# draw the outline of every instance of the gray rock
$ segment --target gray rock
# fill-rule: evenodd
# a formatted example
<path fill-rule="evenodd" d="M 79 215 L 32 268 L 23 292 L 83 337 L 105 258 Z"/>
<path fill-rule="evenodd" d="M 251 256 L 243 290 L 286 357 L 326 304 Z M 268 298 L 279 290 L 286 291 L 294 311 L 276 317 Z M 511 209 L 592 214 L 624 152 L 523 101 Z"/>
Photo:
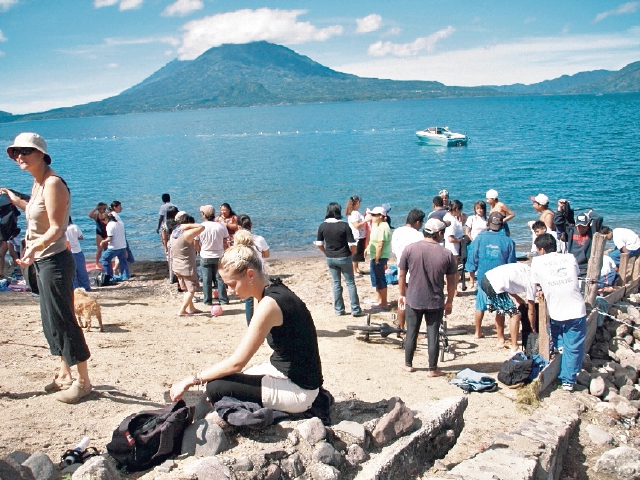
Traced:
<path fill-rule="evenodd" d="M 591 379 L 589 386 L 589 391 L 591 395 L 601 398 L 604 394 L 606 388 L 604 379 L 600 376 L 596 376 L 596 377 Z"/>
<path fill-rule="evenodd" d="M 307 441 L 309 444 L 314 445 L 318 442 L 326 438 L 326 430 L 321 420 L 316 417 L 314 417 L 298 425 L 297 429 L 301 438 Z"/>
<path fill-rule="evenodd" d="M 618 394 L 618 390 L 613 386 L 605 388 L 605 393 L 603 397 L 603 400 L 609 402 L 614 402 L 618 401 L 619 398 L 623 398 Z"/>
<path fill-rule="evenodd" d="M 249 458 L 245 457 L 239 457 L 241 458 L 236 458 L 236 460 L 233 466 L 234 471 L 243 471 L 245 472 L 252 471 L 254 467 L 253 463 Z"/>
<path fill-rule="evenodd" d="M 612 442 L 613 438 L 611 434 L 599 427 L 590 423 L 586 428 L 586 430 L 592 443 L 601 446 L 606 445 Z"/>
<path fill-rule="evenodd" d="M 30 469 L 24 467 L 18 463 L 12 458 L 8 456 L 0 459 L 0 479 L 5 480 L 35 480 L 35 479 Z"/>
<path fill-rule="evenodd" d="M 30 469 L 36 479 L 37 480 L 52 480 L 57 476 L 57 472 L 55 466 L 48 456 L 44 452 L 38 451 L 31 455 L 27 460 L 22 463 L 22 465 Z"/>
<path fill-rule="evenodd" d="M 623 367 L 625 367 L 629 365 L 634 367 L 636 371 L 640 369 L 640 355 L 632 350 L 630 346 L 622 339 L 618 338 L 612 338 L 609 343 L 609 355 Z"/>
<path fill-rule="evenodd" d="M 578 373 L 577 378 L 577 383 L 584 386 L 589 387 L 590 385 L 591 377 L 589 373 L 586 370 L 582 370 Z"/>
<path fill-rule="evenodd" d="M 214 421 L 206 418 L 197 421 L 187 427 L 184 432 L 181 450 L 181 454 L 202 457 L 212 456 L 229 449 L 229 443 L 223 429 Z"/>
<path fill-rule="evenodd" d="M 332 427 L 335 435 L 347 444 L 355 443 L 359 445 L 365 445 L 368 438 L 366 430 L 363 425 L 357 422 L 349 421 L 341 421 L 340 423 Z"/>
<path fill-rule="evenodd" d="M 341 478 L 340 471 L 334 467 L 320 463 L 311 463 L 307 470 L 307 472 L 313 480 L 338 480 Z"/>
<path fill-rule="evenodd" d="M 283 460 L 282 460 L 280 465 L 282 470 L 291 478 L 296 478 L 300 476 L 304 473 L 305 469 L 304 465 L 302 461 L 299 453 L 295 453 Z"/>
<path fill-rule="evenodd" d="M 346 457 L 345 458 L 347 462 L 350 466 L 354 467 L 362 463 L 368 459 L 368 455 L 364 449 L 360 445 L 354 444 L 349 446 Z"/>
<path fill-rule="evenodd" d="M 629 334 L 631 330 L 627 325 L 623 324 L 620 324 L 616 329 L 616 336 L 622 338 Z"/>
<path fill-rule="evenodd" d="M 640 399 L 640 392 L 635 388 L 631 385 L 623 385 L 620 389 L 620 395 L 625 398 L 629 400 L 636 400 Z"/>
<path fill-rule="evenodd" d="M 14 451 L 7 456 L 13 459 L 16 463 L 21 464 L 25 462 L 30 456 L 31 455 L 27 453 L 22 451 Z"/>
<path fill-rule="evenodd" d="M 337 467 L 339 467 L 342 462 L 342 457 L 338 451 L 330 444 L 326 442 L 319 442 L 316 446 L 313 452 L 312 457 L 312 461 L 318 462 Z"/>
<path fill-rule="evenodd" d="M 628 334 L 623 337 L 623 338 L 628 345 L 632 346 L 634 342 L 634 337 L 630 334 Z"/>
<path fill-rule="evenodd" d="M 188 475 L 197 477 L 197 480 L 236 480 L 236 477 L 230 469 L 220 461 L 217 457 L 209 456 L 195 461 L 186 465 L 184 468 L 184 472 Z"/>
<path fill-rule="evenodd" d="M 591 358 L 589 354 L 585 354 L 582 363 L 582 369 L 583 369 L 590 373 L 593 369 L 593 365 L 591 361 Z"/>
<path fill-rule="evenodd" d="M 616 411 L 621 417 L 628 418 L 636 418 L 638 414 L 638 409 L 626 402 L 620 402 L 615 404 Z"/>
<path fill-rule="evenodd" d="M 264 472 L 263 476 L 263 480 L 278 480 L 280 477 L 282 472 L 279 466 L 275 464 L 270 464 Z"/>
<path fill-rule="evenodd" d="M 173 459 L 168 459 L 154 469 L 154 471 L 155 471 L 159 473 L 169 473 L 172 469 L 176 467 L 176 463 Z"/>
<path fill-rule="evenodd" d="M 634 479 L 639 477 L 633 475 L 640 474 L 640 451 L 634 448 L 626 446 L 622 446 L 605 452 L 597 461 L 594 470 L 597 472 L 617 474 L 622 476 L 622 470 L 626 475 L 622 478 Z"/>
<path fill-rule="evenodd" d="M 92 457 L 73 473 L 72 480 L 120 480 L 121 477 L 114 460 L 109 456 L 105 454 L 105 455 L 96 456 Z"/>
<path fill-rule="evenodd" d="M 397 437 L 412 430 L 414 426 L 414 416 L 412 411 L 403 403 L 395 403 L 393 410 L 384 415 L 380 420 L 372 433 L 373 438 L 375 443 L 380 446 L 385 444 Z"/>
<path fill-rule="evenodd" d="M 72 474 L 82 466 L 83 465 L 79 463 L 75 463 L 65 467 L 61 472 L 63 476 L 68 474 Z"/>

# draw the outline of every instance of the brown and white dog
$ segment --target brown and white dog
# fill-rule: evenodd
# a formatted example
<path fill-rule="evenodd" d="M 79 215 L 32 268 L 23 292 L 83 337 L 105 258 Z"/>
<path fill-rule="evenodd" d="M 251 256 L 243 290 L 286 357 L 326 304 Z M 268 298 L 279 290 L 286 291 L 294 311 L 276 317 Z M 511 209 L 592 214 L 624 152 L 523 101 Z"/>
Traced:
<path fill-rule="evenodd" d="M 96 299 L 88 295 L 86 291 L 82 288 L 76 288 L 74 292 L 74 306 L 77 319 L 79 326 L 88 332 L 91 327 L 91 317 L 95 316 L 99 323 L 99 329 L 102 333 L 104 331 L 101 314 L 101 308 Z M 85 322 L 82 321 L 84 317 Z"/>

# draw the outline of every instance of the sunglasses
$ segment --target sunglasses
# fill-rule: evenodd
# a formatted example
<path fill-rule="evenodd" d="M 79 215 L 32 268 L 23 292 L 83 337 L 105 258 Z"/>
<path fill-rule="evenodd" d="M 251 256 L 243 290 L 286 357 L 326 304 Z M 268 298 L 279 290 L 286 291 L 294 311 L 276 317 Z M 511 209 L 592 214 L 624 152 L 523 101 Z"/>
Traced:
<path fill-rule="evenodd" d="M 16 159 L 19 155 L 26 156 L 30 155 L 34 150 L 37 150 L 35 148 L 27 147 L 22 148 L 18 147 L 15 147 L 11 149 L 11 158 Z"/>

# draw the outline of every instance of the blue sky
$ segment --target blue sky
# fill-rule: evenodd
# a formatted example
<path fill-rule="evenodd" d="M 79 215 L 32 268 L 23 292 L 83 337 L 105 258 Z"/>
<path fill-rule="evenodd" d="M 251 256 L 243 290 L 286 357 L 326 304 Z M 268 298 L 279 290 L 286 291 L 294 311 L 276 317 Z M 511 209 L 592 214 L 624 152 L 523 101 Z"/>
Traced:
<path fill-rule="evenodd" d="M 138 83 L 174 58 L 190 59 L 219 44 L 265 40 L 285 45 L 333 69 L 363 76 L 398 79 L 438 80 L 448 85 L 468 86 L 494 84 L 533 83 L 567 74 L 597 69 L 617 70 L 640 59 L 640 2 L 513 0 L 431 2 L 427 0 L 368 1 L 352 0 L 297 1 L 165 0 L 0 0 L 0 110 L 16 113 L 27 113 L 103 99 Z"/>

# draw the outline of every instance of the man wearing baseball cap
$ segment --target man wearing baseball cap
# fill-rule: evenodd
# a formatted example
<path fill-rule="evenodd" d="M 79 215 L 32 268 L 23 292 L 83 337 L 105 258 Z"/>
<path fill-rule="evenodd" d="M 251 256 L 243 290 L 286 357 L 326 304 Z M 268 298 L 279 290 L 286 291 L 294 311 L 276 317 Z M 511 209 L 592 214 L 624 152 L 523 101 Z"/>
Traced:
<path fill-rule="evenodd" d="M 575 225 L 568 224 L 565 217 L 556 213 L 554 220 L 556 228 L 566 239 L 566 252 L 574 255 L 578 264 L 581 276 L 586 275 L 593 237 L 594 233 L 598 231 L 602 225 L 603 219 L 596 213 L 592 210 L 575 215 Z"/>
<path fill-rule="evenodd" d="M 424 240 L 410 244 L 404 250 L 399 265 L 399 286 L 398 309 L 406 310 L 405 317 L 407 332 L 404 344 L 405 352 L 405 362 L 402 368 L 409 372 L 415 371 L 412 364 L 417 342 L 418 332 L 424 316 L 427 326 L 428 350 L 428 377 L 440 376 L 445 374 L 437 368 L 439 353 L 439 330 L 444 314 L 451 314 L 453 301 L 456 291 L 455 276 L 458 269 L 452 253 L 440 245 L 446 228 L 445 223 L 433 217 L 427 221 L 423 229 Z M 447 295 L 446 302 L 443 292 L 446 277 Z M 408 287 L 406 283 L 407 272 L 411 279 Z"/>
<path fill-rule="evenodd" d="M 549 199 L 547 195 L 540 193 L 534 197 L 535 196 L 530 196 L 530 200 L 532 201 L 532 206 L 535 211 L 539 213 L 539 220 L 545 223 L 546 226 L 549 231 L 554 230 L 554 226 L 553 221 L 554 215 L 553 211 L 549 207 Z"/>
<path fill-rule="evenodd" d="M 487 220 L 487 231 L 481 232 L 469 246 L 467 253 L 467 260 L 465 266 L 465 271 L 475 272 L 478 288 L 476 297 L 475 316 L 475 338 L 483 338 L 481 327 L 483 317 L 488 305 L 486 292 L 481 288 L 482 280 L 486 272 L 501 265 L 516 262 L 514 241 L 504 233 L 504 218 L 499 212 L 491 212 Z M 505 346 L 504 328 L 505 316 L 496 312 L 495 322 L 498 341 L 497 346 L 501 347 Z"/>

